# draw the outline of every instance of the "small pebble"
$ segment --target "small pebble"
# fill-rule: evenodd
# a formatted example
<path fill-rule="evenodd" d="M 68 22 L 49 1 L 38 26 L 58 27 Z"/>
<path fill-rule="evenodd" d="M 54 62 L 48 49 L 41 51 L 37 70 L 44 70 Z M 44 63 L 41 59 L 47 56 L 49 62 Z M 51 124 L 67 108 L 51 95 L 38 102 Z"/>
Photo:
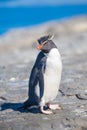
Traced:
<path fill-rule="evenodd" d="M 15 78 L 13 77 L 9 79 L 11 80 L 9 81 L 15 81 Z"/>

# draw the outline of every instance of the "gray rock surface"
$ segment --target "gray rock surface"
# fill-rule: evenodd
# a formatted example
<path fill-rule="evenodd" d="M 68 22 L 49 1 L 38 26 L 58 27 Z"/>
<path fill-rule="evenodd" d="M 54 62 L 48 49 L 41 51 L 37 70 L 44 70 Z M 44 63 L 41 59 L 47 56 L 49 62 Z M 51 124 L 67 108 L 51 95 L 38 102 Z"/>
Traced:
<path fill-rule="evenodd" d="M 0 130 L 87 130 L 87 17 L 85 16 L 83 17 L 73 18 L 68 20 L 57 22 L 59 21 L 56 21 L 48 23 L 38 26 L 34 28 L 30 28 L 18 30 L 12 30 L 9 32 L 0 37 Z M 27 98 L 28 88 L 28 80 L 31 69 L 38 52 L 36 49 L 36 44 L 37 46 L 36 40 L 41 36 L 45 34 L 50 34 L 49 33 L 54 34 L 54 41 L 58 47 L 59 50 L 61 54 L 63 65 L 63 70 L 61 83 L 60 88 L 60 90 L 57 97 L 54 102 L 61 104 L 61 105 L 63 109 L 61 110 L 55 111 L 55 113 L 51 115 L 46 115 L 40 114 L 38 109 L 36 108 L 32 108 L 32 110 L 19 110 L 16 108 L 20 107 Z"/>

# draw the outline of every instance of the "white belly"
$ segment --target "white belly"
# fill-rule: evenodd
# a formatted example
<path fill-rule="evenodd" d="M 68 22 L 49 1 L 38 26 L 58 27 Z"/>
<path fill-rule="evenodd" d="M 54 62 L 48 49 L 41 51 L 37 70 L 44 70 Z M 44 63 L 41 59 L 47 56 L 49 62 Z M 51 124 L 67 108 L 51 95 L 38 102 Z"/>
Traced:
<path fill-rule="evenodd" d="M 43 97 L 45 101 L 45 102 L 49 102 L 53 100 L 57 95 L 59 88 L 60 81 L 61 77 L 62 65 L 60 55 L 57 49 L 55 48 L 56 49 L 52 49 L 48 55 L 47 61 L 46 64 L 46 68 L 44 76 L 44 93 Z"/>

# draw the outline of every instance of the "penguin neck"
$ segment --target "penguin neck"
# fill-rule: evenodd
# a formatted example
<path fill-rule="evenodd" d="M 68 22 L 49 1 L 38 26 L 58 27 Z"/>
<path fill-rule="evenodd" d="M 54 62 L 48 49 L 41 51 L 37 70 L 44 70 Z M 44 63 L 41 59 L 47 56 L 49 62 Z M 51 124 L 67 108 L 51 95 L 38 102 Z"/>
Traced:
<path fill-rule="evenodd" d="M 49 53 L 46 53 L 42 51 L 43 55 L 44 54 L 47 58 Z"/>

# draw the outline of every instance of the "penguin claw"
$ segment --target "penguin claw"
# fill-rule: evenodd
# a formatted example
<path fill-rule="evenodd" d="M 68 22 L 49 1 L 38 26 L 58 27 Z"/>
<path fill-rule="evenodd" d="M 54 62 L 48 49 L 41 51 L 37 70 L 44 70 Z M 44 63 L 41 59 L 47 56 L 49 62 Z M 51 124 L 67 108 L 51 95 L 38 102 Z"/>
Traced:
<path fill-rule="evenodd" d="M 41 110 L 41 113 L 48 115 L 49 115 L 54 113 L 50 110 Z"/>
<path fill-rule="evenodd" d="M 60 105 L 56 104 L 49 104 L 49 106 L 48 107 L 52 110 L 61 110 L 62 109 Z"/>
<path fill-rule="evenodd" d="M 40 112 L 47 115 L 53 114 L 54 113 L 50 110 L 49 109 L 45 110 L 44 111 L 44 107 L 40 107 Z"/>

